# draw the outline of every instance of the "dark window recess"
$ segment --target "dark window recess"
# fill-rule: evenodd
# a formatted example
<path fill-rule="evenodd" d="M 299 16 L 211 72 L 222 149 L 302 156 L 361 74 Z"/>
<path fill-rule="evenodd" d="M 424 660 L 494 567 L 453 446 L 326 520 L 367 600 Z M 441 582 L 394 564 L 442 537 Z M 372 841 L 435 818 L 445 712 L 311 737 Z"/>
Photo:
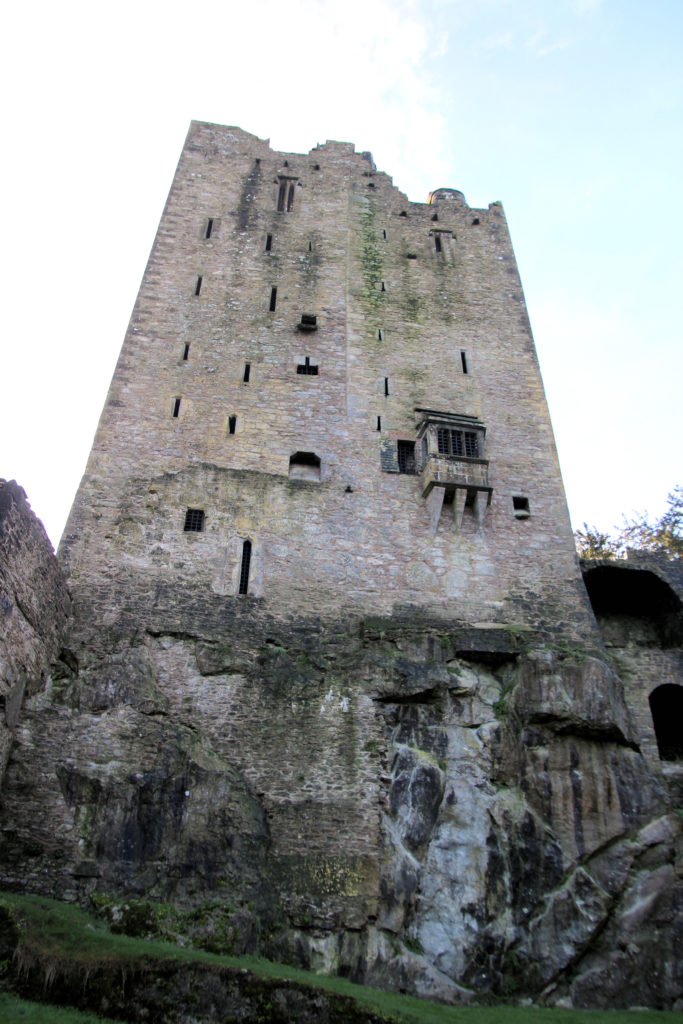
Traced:
<path fill-rule="evenodd" d="M 313 169 L 317 171 L 318 170 L 320 170 L 320 166 L 319 164 L 315 164 L 314 166 L 313 164 Z"/>
<path fill-rule="evenodd" d="M 386 230 L 383 230 L 383 239 L 386 240 L 387 238 L 387 234 Z"/>
<path fill-rule="evenodd" d="M 205 516 L 204 510 L 188 508 L 185 515 L 184 528 L 184 532 L 204 532 Z"/>
<path fill-rule="evenodd" d="M 228 429 L 230 435 L 234 435 L 236 430 L 236 426 L 237 418 L 235 415 L 230 415 L 228 422 Z"/>
<path fill-rule="evenodd" d="M 416 470 L 415 461 L 415 442 L 398 440 L 397 445 L 397 457 L 399 473 L 408 474 L 415 474 Z"/>
<path fill-rule="evenodd" d="M 285 160 L 283 164 L 284 167 L 289 167 L 289 164 L 287 160 Z"/>
<path fill-rule="evenodd" d="M 244 367 L 243 376 L 243 382 L 248 383 L 250 379 L 250 363 L 245 363 Z"/>
<path fill-rule="evenodd" d="M 184 345 L 183 356 L 183 361 L 187 361 L 189 358 L 190 345 L 188 343 Z"/>
<path fill-rule="evenodd" d="M 423 436 L 421 444 L 421 465 L 424 465 L 428 457 L 428 442 L 426 437 Z"/>
<path fill-rule="evenodd" d="M 269 251 L 268 252 L 272 250 L 272 242 L 273 238 L 272 234 L 268 234 L 266 238 L 265 249 L 265 251 Z"/>
<path fill-rule="evenodd" d="M 512 496 L 514 514 L 518 518 L 528 518 L 530 514 L 530 510 L 529 499 L 524 496 Z"/>
<path fill-rule="evenodd" d="M 239 586 L 239 595 L 245 595 L 248 593 L 249 573 L 252 546 L 250 540 L 244 540 L 242 548 L 242 555 L 240 571 Z"/>
<path fill-rule="evenodd" d="M 406 258 L 412 260 L 416 260 L 417 258 L 417 254 L 409 253 L 407 255 L 406 253 Z"/>
<path fill-rule="evenodd" d="M 308 246 L 308 251 L 311 252 L 312 252 L 312 243 L 313 242 L 309 241 Z"/>
<path fill-rule="evenodd" d="M 297 329 L 302 331 L 309 332 L 317 329 L 317 319 L 316 315 L 308 314 L 302 314 L 300 322 L 297 325 Z"/>
<path fill-rule="evenodd" d="M 287 212 L 291 212 L 293 208 L 294 204 L 294 185 L 292 184 L 289 188 L 287 202 Z"/>
<path fill-rule="evenodd" d="M 474 218 L 472 221 L 472 225 L 475 226 L 480 224 L 480 222 L 479 218 Z"/>
<path fill-rule="evenodd" d="M 178 418 L 179 416 L 181 404 L 181 397 L 176 397 L 174 400 L 172 416 L 174 418 Z"/>
<path fill-rule="evenodd" d="M 285 209 L 285 205 L 286 191 L 287 187 L 286 182 L 281 182 L 278 195 L 277 208 L 277 212 L 283 212 Z"/>
<path fill-rule="evenodd" d="M 306 356 L 303 364 L 298 364 L 297 369 L 297 374 L 304 375 L 318 375 L 318 365 L 310 363 L 310 357 Z"/>
<path fill-rule="evenodd" d="M 381 291 L 383 292 L 387 291 L 386 290 L 385 282 L 383 280 L 381 283 Z"/>
<path fill-rule="evenodd" d="M 384 381 L 384 395 L 388 397 L 390 393 L 389 388 L 389 378 L 385 376 Z"/>
<path fill-rule="evenodd" d="M 649 695 L 649 701 L 660 759 L 664 761 L 683 761 L 683 735 L 680 724 L 683 716 L 683 687 L 673 684 L 661 684 Z"/>
<path fill-rule="evenodd" d="M 277 297 L 277 287 L 272 287 L 271 290 L 269 309 L 271 311 L 275 311 L 276 307 Z"/>
<path fill-rule="evenodd" d="M 407 211 L 403 210 L 399 215 L 399 216 L 403 217 L 407 217 Z"/>
<path fill-rule="evenodd" d="M 442 252 L 442 245 L 440 236 L 437 233 L 434 237 L 435 250 L 438 254 Z"/>
<path fill-rule="evenodd" d="M 461 365 L 463 374 L 468 374 L 469 370 L 468 371 L 468 366 L 466 352 L 462 349 L 460 354 L 461 358 Z"/>
<path fill-rule="evenodd" d="M 382 329 L 378 329 L 377 334 L 377 340 L 381 341 L 383 340 L 383 336 Z"/>
<path fill-rule="evenodd" d="M 214 218 L 209 218 L 206 225 L 204 236 L 205 239 L 210 239 L 212 235 L 213 231 L 214 223 Z"/>
<path fill-rule="evenodd" d="M 434 222 L 438 222 L 438 214 L 436 213 L 434 213 L 431 219 L 433 223 Z"/>
<path fill-rule="evenodd" d="M 376 430 L 381 432 L 381 416 L 377 416 Z"/>
<path fill-rule="evenodd" d="M 202 276 L 198 276 L 197 278 L 194 292 L 195 296 L 199 296 L 201 291 L 202 283 Z"/>
<path fill-rule="evenodd" d="M 461 457 L 474 458 L 479 457 L 479 446 L 477 432 L 461 431 L 444 428 L 438 428 L 437 433 L 438 453 Z"/>

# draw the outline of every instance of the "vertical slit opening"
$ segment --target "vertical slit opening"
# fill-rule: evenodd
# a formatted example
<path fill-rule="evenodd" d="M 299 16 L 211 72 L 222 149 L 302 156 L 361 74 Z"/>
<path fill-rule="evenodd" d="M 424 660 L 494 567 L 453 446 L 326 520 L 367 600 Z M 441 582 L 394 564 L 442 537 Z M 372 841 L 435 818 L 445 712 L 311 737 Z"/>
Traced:
<path fill-rule="evenodd" d="M 462 349 L 460 354 L 461 358 L 461 362 L 462 370 L 463 374 L 468 374 L 468 366 L 466 352 Z"/>
<path fill-rule="evenodd" d="M 175 397 L 174 402 L 172 416 L 174 418 L 178 418 L 180 410 L 181 404 L 181 397 Z"/>
<path fill-rule="evenodd" d="M 438 234 L 434 236 L 435 248 L 436 253 L 442 253 L 442 245 L 440 236 Z"/>
<path fill-rule="evenodd" d="M 377 334 L 377 338 L 379 341 L 383 341 L 383 336 L 382 329 L 378 328 Z"/>
<path fill-rule="evenodd" d="M 384 381 L 384 392 L 385 396 L 389 396 L 389 378 L 385 376 Z"/>
<path fill-rule="evenodd" d="M 210 239 L 212 234 L 214 222 L 214 218 L 209 218 L 207 222 L 205 233 L 205 238 Z"/>
<path fill-rule="evenodd" d="M 285 182 L 282 182 L 279 189 L 277 207 L 278 212 L 282 212 L 285 206 L 286 184 Z"/>
<path fill-rule="evenodd" d="M 187 361 L 189 357 L 190 346 L 189 342 L 184 345 L 183 356 L 183 361 Z"/>
<path fill-rule="evenodd" d="M 277 295 L 277 287 L 272 287 L 271 289 L 270 302 L 269 307 L 270 311 L 275 311 L 276 307 Z"/>
<path fill-rule="evenodd" d="M 251 542 L 248 540 L 244 540 L 242 550 L 242 557 L 240 570 L 239 591 L 240 595 L 248 593 L 249 573 L 251 554 Z"/>
<path fill-rule="evenodd" d="M 383 280 L 381 283 L 381 291 L 383 292 L 387 291 L 386 290 L 385 282 Z"/>
<path fill-rule="evenodd" d="M 294 202 L 294 185 L 292 184 L 289 188 L 288 196 L 287 201 L 287 212 L 291 212 L 293 208 Z"/>
<path fill-rule="evenodd" d="M 246 362 L 244 366 L 243 379 L 243 383 L 248 383 L 250 378 L 250 363 Z"/>
<path fill-rule="evenodd" d="M 196 282 L 195 290 L 194 292 L 195 296 L 199 296 L 201 291 L 202 283 L 202 276 L 198 276 Z"/>
<path fill-rule="evenodd" d="M 381 431 L 381 416 L 377 416 L 376 429 L 377 431 Z"/>
<path fill-rule="evenodd" d="M 234 435 L 236 430 L 236 423 L 237 419 L 236 415 L 232 415 L 229 417 L 228 424 L 229 434 Z"/>
<path fill-rule="evenodd" d="M 266 238 L 265 249 L 265 251 L 271 251 L 272 249 L 272 241 L 273 237 L 272 234 L 268 234 Z"/>

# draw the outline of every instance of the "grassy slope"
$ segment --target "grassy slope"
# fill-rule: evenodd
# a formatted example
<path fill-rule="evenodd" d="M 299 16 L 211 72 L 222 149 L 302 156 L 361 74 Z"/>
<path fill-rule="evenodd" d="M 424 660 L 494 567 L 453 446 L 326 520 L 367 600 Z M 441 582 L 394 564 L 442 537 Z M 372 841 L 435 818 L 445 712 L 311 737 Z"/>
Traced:
<path fill-rule="evenodd" d="M 4 905 L 20 921 L 21 945 L 28 952 L 38 955 L 47 965 L 75 961 L 86 967 L 102 963 L 124 963 L 141 959 L 192 960 L 246 969 L 256 975 L 271 978 L 288 978 L 305 985 L 336 992 L 352 997 L 365 1007 L 390 1019 L 423 1024 L 520 1024 L 531 1021 L 535 1024 L 616 1024 L 621 1020 L 628 1020 L 630 1024 L 681 1024 L 681 1014 L 652 1011 L 639 1012 L 562 1010 L 540 1007 L 518 1007 L 510 1005 L 463 1007 L 447 1006 L 356 985 L 342 978 L 318 975 L 299 969 L 248 956 L 229 957 L 111 933 L 104 923 L 74 906 L 41 897 L 6 893 L 0 895 L 0 911 Z M 101 1018 L 65 1009 L 60 1017 L 53 1008 L 27 1003 L 0 993 L 0 1021 L 23 1021 L 86 1024 Z"/>

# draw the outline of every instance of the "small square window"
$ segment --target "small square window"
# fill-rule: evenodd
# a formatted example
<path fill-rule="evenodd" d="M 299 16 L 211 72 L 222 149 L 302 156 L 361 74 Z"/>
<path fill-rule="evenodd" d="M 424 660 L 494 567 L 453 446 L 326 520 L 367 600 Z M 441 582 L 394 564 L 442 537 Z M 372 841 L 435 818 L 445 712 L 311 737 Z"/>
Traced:
<path fill-rule="evenodd" d="M 205 516 L 204 510 L 191 508 L 186 510 L 184 528 L 184 532 L 204 532 Z"/>
<path fill-rule="evenodd" d="M 527 519 L 530 515 L 529 499 L 524 496 L 513 496 L 513 508 L 515 517 L 519 519 Z"/>

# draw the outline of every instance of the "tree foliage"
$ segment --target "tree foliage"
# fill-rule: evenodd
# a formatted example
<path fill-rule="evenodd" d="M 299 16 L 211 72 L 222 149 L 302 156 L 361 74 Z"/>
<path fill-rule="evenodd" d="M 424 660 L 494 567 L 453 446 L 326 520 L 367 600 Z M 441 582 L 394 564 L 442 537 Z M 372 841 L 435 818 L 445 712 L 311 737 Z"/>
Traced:
<path fill-rule="evenodd" d="M 683 486 L 677 485 L 667 497 L 667 509 L 659 519 L 651 522 L 647 513 L 638 513 L 629 519 L 624 516 L 622 526 L 613 533 L 604 533 L 584 522 L 583 529 L 575 530 L 575 542 L 580 557 L 586 559 L 605 559 L 624 558 L 628 549 L 664 554 L 671 558 L 679 558 L 683 556 Z"/>

